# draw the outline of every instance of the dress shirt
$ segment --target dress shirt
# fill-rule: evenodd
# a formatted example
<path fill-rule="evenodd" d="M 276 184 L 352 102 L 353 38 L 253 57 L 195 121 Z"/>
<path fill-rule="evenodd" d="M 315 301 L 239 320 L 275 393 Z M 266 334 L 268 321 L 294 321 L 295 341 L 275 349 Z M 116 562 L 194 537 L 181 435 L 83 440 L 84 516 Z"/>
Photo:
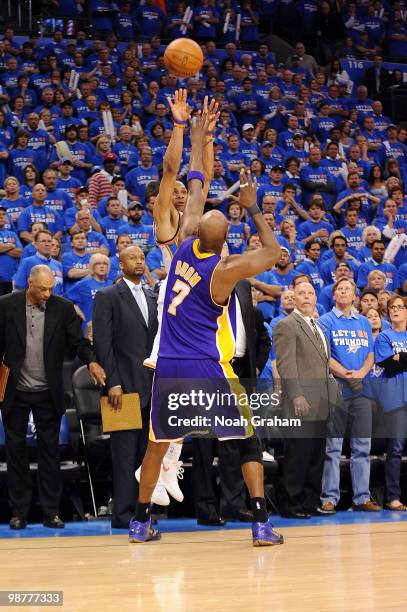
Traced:
<path fill-rule="evenodd" d="M 304 320 L 307 324 L 311 330 L 313 334 L 318 333 L 326 354 L 328 357 L 328 353 L 326 339 L 324 334 L 320 328 L 316 324 L 316 320 L 311 317 L 305 315 L 300 312 L 296 309 L 294 309 L 294 312 Z M 312 321 L 314 321 L 314 325 L 313 326 Z"/>
<path fill-rule="evenodd" d="M 137 284 L 123 277 L 124 282 L 126 283 L 135 299 L 139 307 L 144 319 L 147 326 L 148 326 L 148 307 L 147 302 L 141 283 Z"/>

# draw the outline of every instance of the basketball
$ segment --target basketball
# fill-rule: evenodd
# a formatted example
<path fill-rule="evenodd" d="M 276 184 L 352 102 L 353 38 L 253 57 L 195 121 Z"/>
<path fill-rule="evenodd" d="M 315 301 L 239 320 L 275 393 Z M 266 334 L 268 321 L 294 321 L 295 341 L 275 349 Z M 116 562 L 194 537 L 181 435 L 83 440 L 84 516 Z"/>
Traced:
<path fill-rule="evenodd" d="M 193 40 L 186 38 L 180 38 L 171 42 L 166 49 L 164 55 L 164 61 L 166 66 L 169 71 L 179 77 L 190 77 L 196 74 L 200 69 L 203 63 L 203 53 L 199 45 Z"/>

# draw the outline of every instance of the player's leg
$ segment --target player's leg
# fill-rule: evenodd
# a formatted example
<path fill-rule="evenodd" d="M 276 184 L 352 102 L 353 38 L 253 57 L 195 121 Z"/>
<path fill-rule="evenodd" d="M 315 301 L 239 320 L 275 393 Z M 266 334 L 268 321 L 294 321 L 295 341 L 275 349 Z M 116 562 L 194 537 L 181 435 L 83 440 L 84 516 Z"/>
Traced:
<path fill-rule="evenodd" d="M 182 462 L 179 459 L 183 445 L 182 442 L 171 442 L 163 460 L 157 485 L 152 495 L 152 502 L 161 505 L 169 505 L 169 500 L 167 492 L 177 501 L 182 502 L 184 497 L 178 483 L 178 478 L 182 478 L 183 474 Z M 158 327 L 151 354 L 144 362 L 145 366 L 156 368 L 161 333 L 163 308 L 166 288 L 166 279 L 161 283 L 157 303 Z M 138 468 L 135 474 L 138 481 L 140 482 L 140 478 L 141 468 Z"/>
<path fill-rule="evenodd" d="M 157 442 L 149 441 L 144 459 L 141 468 L 141 474 L 139 490 L 139 498 L 137 504 L 134 518 L 130 520 L 129 531 L 129 542 L 134 543 L 160 539 L 160 534 L 151 525 L 150 508 L 151 498 L 159 477 L 162 459 L 167 451 L 169 444 L 168 442 Z"/>
<path fill-rule="evenodd" d="M 263 546 L 279 544 L 283 544 L 284 541 L 283 536 L 275 532 L 268 516 L 264 491 L 264 470 L 262 460 L 262 454 L 260 442 L 256 436 L 253 436 L 239 441 L 239 447 L 243 477 L 248 488 L 250 497 L 251 508 L 253 515 L 252 533 L 254 546 Z"/>

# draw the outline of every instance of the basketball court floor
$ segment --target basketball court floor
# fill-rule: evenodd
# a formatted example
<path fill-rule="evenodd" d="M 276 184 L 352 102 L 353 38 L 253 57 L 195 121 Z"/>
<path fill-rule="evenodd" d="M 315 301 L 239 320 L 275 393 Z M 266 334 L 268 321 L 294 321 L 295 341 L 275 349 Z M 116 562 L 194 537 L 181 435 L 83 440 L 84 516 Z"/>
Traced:
<path fill-rule="evenodd" d="M 275 525 L 285 536 L 285 545 L 277 547 L 252 548 L 250 527 L 240 523 L 231 523 L 225 528 L 201 528 L 192 520 L 174 520 L 160 521 L 159 526 L 163 532 L 162 541 L 139 545 L 127 543 L 127 532 L 119 530 L 111 530 L 108 522 L 69 523 L 64 530 L 51 531 L 38 525 L 31 525 L 22 532 L 13 532 L 6 526 L 0 526 L 0 590 L 23 591 L 63 591 L 65 599 L 61 610 L 103 612 L 201 612 L 205 611 L 222 612 L 331 612 L 392 611 L 407 612 L 407 516 L 387 511 L 372 515 L 348 512 L 339 513 L 333 517 L 313 518 L 307 521 L 286 520 L 276 517 Z M 30 606 L 29 610 L 49 610 L 49 607 Z"/>

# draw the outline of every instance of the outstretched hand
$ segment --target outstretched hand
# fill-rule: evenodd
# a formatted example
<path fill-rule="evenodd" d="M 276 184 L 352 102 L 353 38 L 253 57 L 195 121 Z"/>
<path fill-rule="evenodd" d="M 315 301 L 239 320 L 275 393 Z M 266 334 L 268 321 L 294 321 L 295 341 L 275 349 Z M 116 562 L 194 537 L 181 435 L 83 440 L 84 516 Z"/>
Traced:
<path fill-rule="evenodd" d="M 179 121 L 180 122 L 187 121 L 190 117 L 190 108 L 187 102 L 187 89 L 177 89 L 174 94 L 174 100 L 173 102 L 169 96 L 167 96 L 167 100 L 169 105 L 175 122 Z"/>
<path fill-rule="evenodd" d="M 242 168 L 240 171 L 240 189 L 238 197 L 231 195 L 229 197 L 231 200 L 237 203 L 244 208 L 249 208 L 257 203 L 257 180 L 255 176 L 254 179 L 249 168 Z"/>
<path fill-rule="evenodd" d="M 210 123 L 210 116 L 207 109 L 204 108 L 202 112 L 199 112 L 192 117 L 191 122 L 191 127 L 190 134 L 191 142 L 192 146 L 201 146 L 203 147 L 206 141 Z"/>
<path fill-rule="evenodd" d="M 207 95 L 204 99 L 203 112 L 208 114 L 209 118 L 208 135 L 208 142 L 213 135 L 216 128 L 216 125 L 220 115 L 219 107 L 219 103 L 213 98 L 212 98 L 208 106 L 208 98 Z"/>

